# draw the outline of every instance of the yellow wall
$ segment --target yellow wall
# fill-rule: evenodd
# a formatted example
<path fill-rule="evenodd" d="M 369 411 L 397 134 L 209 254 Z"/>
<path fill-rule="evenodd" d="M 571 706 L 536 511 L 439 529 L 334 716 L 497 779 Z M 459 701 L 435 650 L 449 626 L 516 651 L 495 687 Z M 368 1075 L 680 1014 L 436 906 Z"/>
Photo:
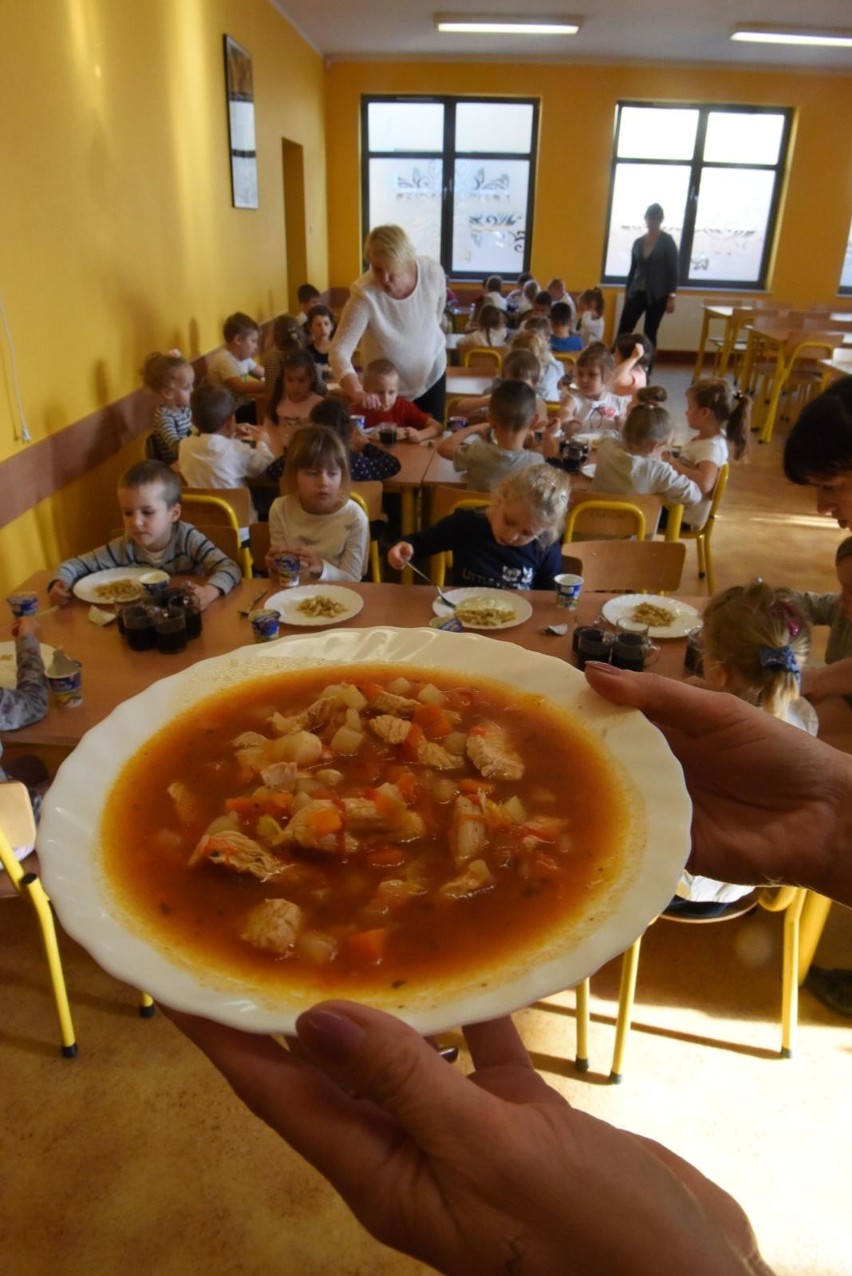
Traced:
<path fill-rule="evenodd" d="M 660 68 L 464 63 L 334 63 L 325 79 L 330 126 L 327 141 L 330 201 L 329 258 L 333 283 L 346 285 L 359 273 L 362 234 L 359 200 L 336 199 L 338 193 L 360 190 L 359 98 L 362 93 L 509 94 L 541 97 L 540 145 L 531 269 L 539 279 L 563 276 L 572 288 L 590 286 L 598 281 L 602 264 L 615 107 L 618 99 L 666 100 L 775 105 L 797 108 L 797 123 L 786 200 L 771 287 L 775 295 L 804 305 L 836 295 L 852 212 L 852 76 Z"/>
<path fill-rule="evenodd" d="M 328 283 L 322 61 L 266 0 L 53 0 L 48 4 L 5 5 L 0 43 L 0 165 L 3 176 L 3 231 L 0 237 L 0 287 L 15 348 L 25 416 L 37 441 L 137 387 L 140 362 L 148 351 L 176 345 L 192 356 L 217 346 L 224 315 L 239 308 L 263 320 L 288 307 L 288 284 L 284 249 L 282 137 L 304 146 L 309 277 L 322 289 Z M 87 545 L 116 524 L 115 475 L 140 453 L 137 443 L 0 532 L 0 567 L 5 587 Z M 231 208 L 222 34 L 229 33 L 253 54 L 260 203 L 258 211 Z M 19 449 L 8 346 L 0 333 L 0 464 Z"/>

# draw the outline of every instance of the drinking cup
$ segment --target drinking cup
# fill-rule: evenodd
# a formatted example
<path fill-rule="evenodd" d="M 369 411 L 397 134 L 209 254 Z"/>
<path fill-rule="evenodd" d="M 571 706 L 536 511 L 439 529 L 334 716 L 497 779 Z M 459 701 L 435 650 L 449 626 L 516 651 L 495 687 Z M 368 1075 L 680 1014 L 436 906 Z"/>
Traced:
<path fill-rule="evenodd" d="M 702 627 L 698 626 L 690 631 L 687 636 L 684 663 L 687 673 L 693 676 L 702 677 L 704 672 L 703 655 L 703 636 Z"/>
<path fill-rule="evenodd" d="M 382 423 L 379 428 L 379 440 L 382 445 L 387 446 L 393 446 L 397 440 L 397 427 L 393 424 Z"/>
<path fill-rule="evenodd" d="M 273 568 L 277 576 L 279 585 L 284 588 L 288 588 L 298 586 L 300 579 L 301 561 L 297 554 L 281 553 L 275 556 L 273 560 Z"/>
<path fill-rule="evenodd" d="M 582 627 L 576 631 L 577 653 L 577 666 L 582 672 L 588 660 L 610 663 L 612 654 L 612 636 L 604 630 L 596 627 Z"/>
<path fill-rule="evenodd" d="M 38 594 L 33 591 L 17 591 L 8 597 L 7 601 L 14 617 L 19 618 L 34 615 L 38 610 Z"/>
<path fill-rule="evenodd" d="M 570 610 L 574 610 L 577 606 L 584 581 L 582 576 L 569 573 L 563 573 L 554 577 L 556 592 L 556 603 L 557 607 Z"/>
<path fill-rule="evenodd" d="M 457 416 L 452 416 L 448 418 L 447 427 L 450 432 L 455 432 L 466 427 L 467 423 L 467 419 L 465 417 Z"/>
<path fill-rule="evenodd" d="M 181 608 L 171 608 L 159 612 L 155 622 L 155 642 L 158 650 L 166 654 L 175 653 L 185 650 L 188 639 L 185 614 Z"/>
<path fill-rule="evenodd" d="M 184 616 L 187 638 L 191 640 L 200 636 L 202 631 L 202 614 L 200 605 L 195 597 L 190 593 L 185 593 L 169 601 L 168 608 L 171 613 L 179 611 Z"/>
<path fill-rule="evenodd" d="M 627 630 L 616 634 L 613 644 L 612 653 L 612 663 L 620 668 L 637 671 L 641 671 L 658 658 L 660 648 L 645 635 Z"/>
<path fill-rule="evenodd" d="M 63 708 L 73 708 L 82 704 L 82 664 L 78 661 L 69 659 L 62 650 L 57 650 L 49 667 L 45 672 L 48 683 L 57 705 Z"/>
<path fill-rule="evenodd" d="M 265 642 L 270 641 L 278 637 L 280 625 L 280 613 L 273 609 L 259 609 L 250 613 L 249 619 L 251 624 L 254 642 Z"/>
<path fill-rule="evenodd" d="M 356 428 L 363 431 L 365 428 L 365 415 L 352 415 L 351 419 Z"/>
<path fill-rule="evenodd" d="M 155 627 L 158 609 L 148 604 L 134 604 L 124 608 L 122 615 L 122 622 L 124 629 L 124 636 L 132 650 L 141 651 L 152 649 L 156 643 Z"/>
<path fill-rule="evenodd" d="M 168 590 L 170 579 L 167 572 L 157 570 L 143 574 L 139 579 L 139 583 L 146 597 L 152 600 L 158 599 Z"/>

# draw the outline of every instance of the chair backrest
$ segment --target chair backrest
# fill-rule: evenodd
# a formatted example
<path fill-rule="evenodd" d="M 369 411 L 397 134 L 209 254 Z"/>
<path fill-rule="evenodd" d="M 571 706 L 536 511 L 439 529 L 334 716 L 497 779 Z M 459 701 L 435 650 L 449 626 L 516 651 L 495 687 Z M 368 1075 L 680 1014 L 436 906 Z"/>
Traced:
<path fill-rule="evenodd" d="M 462 352 L 462 366 L 499 373 L 502 366 L 503 350 L 490 347 L 469 347 Z"/>
<path fill-rule="evenodd" d="M 562 363 L 567 373 L 573 373 L 576 365 L 578 352 L 553 352 L 555 359 Z"/>
<path fill-rule="evenodd" d="M 705 531 L 714 521 L 728 482 L 730 471 L 730 464 L 726 461 L 719 468 L 706 521 L 701 529 L 693 529 L 693 531 Z"/>
<path fill-rule="evenodd" d="M 569 544 L 575 537 L 606 537 L 623 538 L 634 536 L 640 540 L 655 533 L 663 503 L 660 495 L 648 494 L 610 494 L 602 492 L 584 492 L 576 491 L 572 496 L 562 544 Z"/>
<path fill-rule="evenodd" d="M 235 526 L 238 530 L 249 525 L 251 517 L 251 499 L 248 488 L 240 486 L 235 488 L 215 489 L 184 487 L 181 494 L 181 502 L 185 513 L 194 510 L 198 510 L 198 521 L 202 521 L 208 526 L 221 523 Z M 232 511 L 233 517 L 228 513 L 228 509 Z M 188 520 L 195 522 L 195 517 Z"/>
<path fill-rule="evenodd" d="M 386 519 L 382 505 L 383 495 L 383 486 L 380 480 L 364 480 L 351 483 L 351 497 L 360 503 L 371 523 L 372 522 Z"/>
<path fill-rule="evenodd" d="M 588 541 L 572 541 L 568 551 L 563 551 L 563 565 L 566 571 L 582 575 L 586 592 L 643 592 L 662 593 L 677 590 L 680 586 L 686 550 L 685 543 L 678 542 L 615 540 Z"/>
<path fill-rule="evenodd" d="M 462 499 L 473 499 L 480 504 L 487 504 L 491 498 L 487 492 L 470 490 L 463 486 L 445 485 L 435 485 L 429 494 L 429 525 L 432 525 L 452 512 Z"/>
<path fill-rule="evenodd" d="M 252 562 L 256 574 L 266 570 L 265 561 L 271 542 L 269 522 L 258 522 L 249 525 L 249 543 Z"/>
<path fill-rule="evenodd" d="M 247 549 L 243 549 L 240 532 L 230 525 L 223 523 L 204 524 L 196 521 L 193 525 L 218 548 L 241 567 L 244 576 L 251 576 L 251 559 Z"/>

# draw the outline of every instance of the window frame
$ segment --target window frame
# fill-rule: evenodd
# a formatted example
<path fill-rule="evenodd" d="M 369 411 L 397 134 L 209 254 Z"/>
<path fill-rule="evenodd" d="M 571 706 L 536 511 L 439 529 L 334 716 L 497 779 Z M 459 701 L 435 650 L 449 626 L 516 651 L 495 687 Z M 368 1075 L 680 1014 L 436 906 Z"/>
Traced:
<path fill-rule="evenodd" d="M 371 159 L 400 157 L 405 159 L 440 162 L 442 167 L 440 247 L 440 263 L 447 277 L 460 282 L 481 281 L 483 271 L 456 271 L 452 269 L 453 233 L 455 194 L 455 164 L 458 159 L 473 161 L 523 161 L 529 163 L 525 232 L 522 259 L 515 274 L 529 271 L 532 254 L 533 225 L 540 122 L 540 97 L 500 95 L 361 94 L 360 103 L 361 179 L 361 211 L 362 243 L 370 226 L 369 213 L 369 167 Z M 444 109 L 442 151 L 370 151 L 369 146 L 369 105 L 375 102 L 441 104 Z M 455 147 L 456 125 L 456 109 L 459 104 L 468 105 L 474 103 L 501 105 L 526 105 L 532 108 L 530 152 L 492 151 L 457 151 Z"/>
<path fill-rule="evenodd" d="M 789 153 L 795 108 L 724 102 L 691 102 L 624 99 L 617 102 L 610 162 L 610 176 L 601 273 L 601 282 L 606 285 L 624 285 L 627 275 L 606 274 L 616 173 L 620 166 L 649 165 L 689 168 L 689 181 L 678 253 L 678 289 L 712 291 L 765 291 L 770 266 L 779 229 L 779 212 L 790 159 Z M 704 169 L 766 171 L 776 174 L 767 220 L 766 232 L 758 279 L 754 281 L 709 278 L 699 281 L 689 277 L 701 175 Z M 617 150 L 622 111 L 627 108 L 698 111 L 699 116 L 692 159 L 619 158 Z M 703 157 L 708 121 L 711 114 L 725 113 L 782 115 L 784 120 L 777 162 L 770 164 L 705 161 Z"/>

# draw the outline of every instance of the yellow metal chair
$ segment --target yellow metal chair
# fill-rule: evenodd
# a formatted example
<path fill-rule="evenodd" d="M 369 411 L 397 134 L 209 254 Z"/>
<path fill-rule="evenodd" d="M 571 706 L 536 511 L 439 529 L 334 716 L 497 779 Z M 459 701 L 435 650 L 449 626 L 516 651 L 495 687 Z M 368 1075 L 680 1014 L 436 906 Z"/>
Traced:
<path fill-rule="evenodd" d="M 247 489 L 196 489 L 184 488 L 181 494 L 182 513 L 187 516 L 187 520 L 200 528 L 204 528 L 205 534 L 221 548 L 219 541 L 211 533 L 211 528 L 232 528 L 238 543 L 234 554 L 228 554 L 238 563 L 246 577 L 251 576 L 251 559 L 248 548 L 242 546 L 242 529 L 250 526 L 250 496 Z M 228 544 L 232 544 L 230 537 L 223 537 Z"/>
<path fill-rule="evenodd" d="M 501 369 L 504 350 L 491 347 L 469 347 L 462 352 L 462 366 L 479 370 L 483 372 L 491 371 L 498 375 Z"/>
<path fill-rule="evenodd" d="M 570 374 L 573 375 L 576 365 L 578 352 L 553 352 L 554 358 L 564 366 L 566 375 Z"/>
<path fill-rule="evenodd" d="M 603 496 L 591 496 L 573 501 L 567 517 L 563 537 L 563 546 L 570 544 L 574 538 L 578 523 L 582 524 L 582 532 L 586 535 L 627 538 L 634 535 L 639 541 L 644 539 L 646 532 L 646 515 L 637 498 L 634 502 L 632 494 L 629 501 Z M 657 496 L 657 518 L 662 504 Z"/>
<path fill-rule="evenodd" d="M 363 510 L 371 524 L 371 533 L 369 545 L 369 556 L 370 578 L 374 583 L 382 583 L 381 566 L 378 539 L 372 535 L 372 525 L 378 522 L 386 522 L 386 516 L 382 507 L 383 489 L 382 483 L 377 480 L 364 480 L 352 484 L 350 495 Z"/>
<path fill-rule="evenodd" d="M 719 469 L 711 498 L 711 502 L 707 517 L 701 527 L 688 529 L 680 528 L 680 540 L 694 540 L 696 544 L 698 560 L 699 577 L 706 580 L 711 597 L 715 591 L 715 584 L 712 555 L 712 535 L 718 510 L 728 482 L 730 467 L 728 463 L 724 463 Z"/>
<path fill-rule="evenodd" d="M 432 518 L 433 522 L 459 509 L 468 509 L 488 507 L 490 503 L 490 496 L 486 493 L 467 492 L 462 495 L 456 490 L 454 501 L 444 509 L 440 501 L 432 506 Z M 437 586 L 442 587 L 445 582 L 447 569 L 452 565 L 452 555 L 449 550 L 432 556 L 430 564 L 430 578 Z M 453 489 L 440 489 L 436 488 L 433 497 L 440 491 L 447 492 Z"/>
<path fill-rule="evenodd" d="M 714 918 L 697 918 L 681 915 L 669 917 L 662 913 L 658 919 L 694 925 L 727 921 L 742 916 L 756 904 L 771 912 L 784 912 L 784 930 L 782 960 L 781 1058 L 788 1058 L 792 1056 L 798 1010 L 799 925 L 807 891 L 803 887 L 785 886 L 759 890 L 734 902 L 726 912 Z M 623 953 L 614 1049 L 610 1080 L 617 1085 L 622 1080 L 624 1056 L 631 1024 L 642 935 Z"/>
<path fill-rule="evenodd" d="M 572 541 L 562 555 L 564 571 L 583 576 L 585 590 L 591 592 L 649 592 L 661 594 L 680 588 L 686 548 L 682 542 L 615 540 L 588 541 Z"/>

